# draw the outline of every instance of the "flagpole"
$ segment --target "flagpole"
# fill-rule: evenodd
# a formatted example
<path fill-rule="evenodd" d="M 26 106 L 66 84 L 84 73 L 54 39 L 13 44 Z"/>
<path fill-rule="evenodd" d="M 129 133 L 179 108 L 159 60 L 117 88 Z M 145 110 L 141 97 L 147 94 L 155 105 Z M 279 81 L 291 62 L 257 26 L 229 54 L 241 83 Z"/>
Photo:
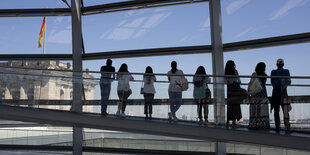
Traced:
<path fill-rule="evenodd" d="M 46 33 L 47 23 L 47 19 L 45 16 L 45 26 L 44 37 L 43 50 L 43 54 L 45 54 L 46 40 Z"/>

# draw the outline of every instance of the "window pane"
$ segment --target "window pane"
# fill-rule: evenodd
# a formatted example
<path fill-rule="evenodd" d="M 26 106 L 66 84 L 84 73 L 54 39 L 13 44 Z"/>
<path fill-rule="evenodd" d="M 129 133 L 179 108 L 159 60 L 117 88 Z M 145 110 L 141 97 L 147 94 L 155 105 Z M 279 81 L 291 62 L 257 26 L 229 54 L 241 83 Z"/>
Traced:
<path fill-rule="evenodd" d="M 40 8 L 68 8 L 66 4 L 61 0 L 1 0 L 0 3 L 0 9 L 23 9 Z M 71 3 L 70 0 L 68 1 L 69 5 Z"/>
<path fill-rule="evenodd" d="M 38 48 L 39 35 L 43 21 L 43 17 L 15 17 L 13 18 L 0 18 L 0 23 L 1 27 L 0 32 L 0 54 L 43 54 L 44 34 L 41 39 L 42 47 Z M 72 34 L 71 29 L 71 17 L 47 17 L 46 22 L 46 45 L 45 54 L 55 54 L 59 53 L 64 54 L 64 53 L 68 54 L 72 53 L 72 43 L 71 38 Z"/>
<path fill-rule="evenodd" d="M 310 31 L 310 20 L 307 20 L 310 13 L 310 1 L 306 0 L 240 0 L 222 0 L 222 9 L 223 31 L 223 41 L 224 43 L 240 41 L 248 40 L 271 37 L 299 33 L 304 33 Z"/>
<path fill-rule="evenodd" d="M 210 44 L 210 33 L 208 3 L 201 3 L 197 4 L 192 4 L 166 7 L 137 10 L 86 16 L 83 17 L 83 32 L 85 48 L 86 52 L 89 53 L 111 51 L 138 49 L 155 48 L 181 46 L 204 45 Z"/>
<path fill-rule="evenodd" d="M 131 1 L 129 0 L 103 0 L 105 1 L 99 0 L 83 0 L 84 5 L 85 7 L 90 6 L 99 5 L 113 3 L 122 2 Z"/>

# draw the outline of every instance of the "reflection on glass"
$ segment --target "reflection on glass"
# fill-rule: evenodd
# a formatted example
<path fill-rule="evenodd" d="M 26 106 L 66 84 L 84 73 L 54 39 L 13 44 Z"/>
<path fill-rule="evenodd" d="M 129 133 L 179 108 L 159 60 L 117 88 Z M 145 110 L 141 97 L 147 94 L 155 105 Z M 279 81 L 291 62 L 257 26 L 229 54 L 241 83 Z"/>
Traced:
<path fill-rule="evenodd" d="M 308 0 L 275 0 L 271 1 L 265 0 L 237 0 L 233 1 L 229 0 L 222 0 L 221 4 L 223 27 L 223 42 L 225 43 L 263 38 L 279 36 L 292 34 L 297 33 L 302 33 L 309 32 L 310 24 L 310 20 L 304 20 L 310 12 L 309 8 L 310 4 Z"/>
<path fill-rule="evenodd" d="M 84 16 L 82 21 L 83 23 L 83 33 L 85 46 L 85 50 L 89 53 L 112 51 L 138 49 L 157 48 L 181 46 L 207 45 L 210 44 L 210 31 L 208 3 L 200 3 L 198 4 L 193 4 L 155 8 L 118 12 Z"/>

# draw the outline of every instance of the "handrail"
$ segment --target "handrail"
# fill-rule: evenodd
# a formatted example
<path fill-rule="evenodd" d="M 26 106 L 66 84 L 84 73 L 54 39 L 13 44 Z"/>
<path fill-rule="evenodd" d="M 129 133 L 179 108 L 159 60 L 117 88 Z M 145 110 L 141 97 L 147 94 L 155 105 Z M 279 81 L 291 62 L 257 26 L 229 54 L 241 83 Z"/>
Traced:
<path fill-rule="evenodd" d="M 243 75 L 203 75 L 187 74 L 179 75 L 163 73 L 157 73 L 149 74 L 151 73 L 146 73 L 130 72 L 131 75 L 146 75 L 165 76 L 196 76 L 215 77 L 220 77 L 235 78 L 239 78 L 237 77 L 244 78 L 283 78 L 300 79 L 310 79 L 310 76 L 261 76 Z M 80 71 L 66 70 L 48 69 L 29 68 L 17 67 L 6 67 L 0 66 L 0 68 L 12 69 L 16 69 L 35 70 L 48 71 L 67 72 L 72 72 L 83 73 L 98 73 L 103 74 L 101 73 L 112 74 L 127 74 L 129 73 L 121 72 L 109 72 L 91 71 Z M 0 71 L 0 73 L 2 72 L 4 71 Z"/>

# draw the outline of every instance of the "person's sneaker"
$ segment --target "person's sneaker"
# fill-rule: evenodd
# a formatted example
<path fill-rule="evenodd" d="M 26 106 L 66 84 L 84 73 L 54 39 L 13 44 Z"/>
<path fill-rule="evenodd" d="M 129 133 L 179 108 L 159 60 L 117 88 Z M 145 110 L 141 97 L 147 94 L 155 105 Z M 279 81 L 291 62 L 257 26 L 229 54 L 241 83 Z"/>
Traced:
<path fill-rule="evenodd" d="M 168 119 L 171 120 L 172 120 L 172 113 L 170 111 L 168 114 Z"/>
<path fill-rule="evenodd" d="M 208 123 L 208 120 L 205 120 L 204 122 L 204 126 L 205 124 L 207 127 Z"/>
<path fill-rule="evenodd" d="M 121 115 L 121 117 L 126 117 L 126 116 L 124 112 L 122 112 Z"/>
<path fill-rule="evenodd" d="M 152 119 L 152 115 L 150 113 L 149 118 L 150 119 Z"/>
<path fill-rule="evenodd" d="M 117 111 L 116 114 L 118 116 L 120 116 L 120 111 Z"/>
<path fill-rule="evenodd" d="M 174 115 L 173 114 L 173 119 L 174 121 L 178 121 L 178 118 Z"/>
<path fill-rule="evenodd" d="M 290 133 L 291 131 L 289 126 L 287 126 L 286 128 L 285 126 L 285 131 L 286 133 Z"/>
<path fill-rule="evenodd" d="M 110 115 L 106 112 L 102 112 L 101 115 L 103 116 L 105 116 Z"/>
<path fill-rule="evenodd" d="M 199 125 L 201 126 L 203 123 L 204 122 L 200 119 L 198 122 Z"/>

